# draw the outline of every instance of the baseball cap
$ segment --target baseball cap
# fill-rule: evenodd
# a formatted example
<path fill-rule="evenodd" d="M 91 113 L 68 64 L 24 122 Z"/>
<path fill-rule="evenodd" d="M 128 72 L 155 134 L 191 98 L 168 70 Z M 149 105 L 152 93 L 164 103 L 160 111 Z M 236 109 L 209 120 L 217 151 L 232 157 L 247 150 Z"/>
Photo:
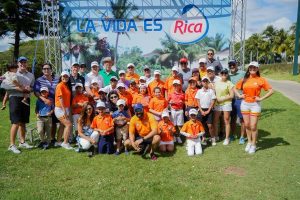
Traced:
<path fill-rule="evenodd" d="M 195 77 L 190 77 L 192 78 L 189 78 L 188 82 L 195 81 L 197 81 Z"/>
<path fill-rule="evenodd" d="M 199 72 L 199 69 L 197 68 L 193 68 L 192 71 L 192 73 L 197 72 Z"/>
<path fill-rule="evenodd" d="M 98 79 L 92 79 L 91 84 L 96 83 L 98 83 Z"/>
<path fill-rule="evenodd" d="M 131 66 L 135 67 L 136 66 L 132 63 L 128 63 L 127 66 L 127 68 Z"/>
<path fill-rule="evenodd" d="M 161 118 L 168 117 L 169 117 L 169 112 L 165 111 L 163 111 L 161 116 L 163 117 Z"/>
<path fill-rule="evenodd" d="M 99 63 L 96 61 L 94 61 L 91 63 L 91 67 L 95 66 L 99 66 Z"/>
<path fill-rule="evenodd" d="M 209 79 L 208 78 L 204 76 L 201 81 L 209 81 Z"/>
<path fill-rule="evenodd" d="M 198 113 L 199 112 L 195 109 L 190 109 L 189 111 L 189 115 L 193 115 L 191 114 L 197 115 Z"/>
<path fill-rule="evenodd" d="M 180 61 L 180 63 L 187 63 L 188 62 L 187 58 L 181 58 Z"/>
<path fill-rule="evenodd" d="M 83 84 L 81 83 L 76 83 L 75 86 L 75 88 L 79 87 L 83 87 Z"/>
<path fill-rule="evenodd" d="M 121 87 L 125 88 L 125 84 L 123 83 L 118 83 L 117 86 L 117 88 Z"/>
<path fill-rule="evenodd" d="M 125 74 L 127 73 L 123 70 L 121 70 L 117 73 L 120 75 L 121 74 Z"/>
<path fill-rule="evenodd" d="M 141 83 L 139 86 L 139 88 L 147 88 L 147 84 Z"/>
<path fill-rule="evenodd" d="M 109 81 L 114 80 L 118 81 L 118 78 L 115 76 L 113 76 L 109 79 L 111 80 Z"/>
<path fill-rule="evenodd" d="M 108 93 L 106 89 L 107 88 L 100 88 L 98 92 L 98 93 L 102 92 L 107 94 Z"/>
<path fill-rule="evenodd" d="M 104 102 L 100 101 L 98 101 L 96 105 L 96 108 L 102 107 L 106 108 L 106 106 Z"/>
<path fill-rule="evenodd" d="M 146 64 L 143 68 L 143 70 L 149 69 L 151 68 L 147 65 Z"/>
<path fill-rule="evenodd" d="M 61 76 L 62 76 L 66 75 L 70 77 L 70 75 L 68 71 L 62 71 Z"/>
<path fill-rule="evenodd" d="M 124 105 L 125 107 L 126 103 L 125 100 L 121 99 L 119 99 L 116 104 L 117 106 Z"/>
<path fill-rule="evenodd" d="M 199 61 L 199 65 L 201 63 L 205 63 L 206 64 L 207 63 L 206 58 L 200 58 Z"/>
<path fill-rule="evenodd" d="M 73 65 L 72 66 L 78 65 L 79 67 L 79 63 L 75 62 L 71 64 Z"/>
<path fill-rule="evenodd" d="M 104 57 L 102 61 L 102 63 L 107 62 L 112 62 L 112 61 L 111 57 Z"/>
<path fill-rule="evenodd" d="M 172 84 L 174 85 L 175 84 L 181 85 L 181 82 L 180 81 L 176 79 L 177 80 L 174 80 Z"/>
<path fill-rule="evenodd" d="M 213 66 L 209 66 L 207 69 L 208 72 L 208 70 L 215 71 L 215 68 Z"/>
<path fill-rule="evenodd" d="M 254 66 L 258 68 L 259 68 L 259 63 L 255 61 L 253 61 L 249 63 L 248 68 L 250 66 Z"/>
<path fill-rule="evenodd" d="M 154 73 L 154 75 L 159 74 L 157 75 L 161 75 L 161 71 L 159 70 L 155 70 Z"/>
<path fill-rule="evenodd" d="M 235 59 L 230 60 L 228 61 L 228 65 L 236 65 L 237 63 Z"/>
<path fill-rule="evenodd" d="M 28 59 L 26 57 L 22 56 L 20 57 L 19 57 L 17 61 L 19 62 L 22 61 L 27 61 Z"/>
<path fill-rule="evenodd" d="M 177 71 L 178 73 L 179 69 L 177 66 L 173 66 L 172 69 L 172 71 Z"/>
<path fill-rule="evenodd" d="M 139 80 L 143 80 L 146 81 L 146 77 L 144 76 L 140 76 Z"/>
<path fill-rule="evenodd" d="M 134 112 L 142 112 L 143 110 L 143 105 L 139 103 L 137 104 L 136 104 L 133 106 L 134 110 Z"/>
<path fill-rule="evenodd" d="M 45 91 L 49 92 L 49 89 L 46 87 L 41 87 L 40 90 L 40 92 Z"/>

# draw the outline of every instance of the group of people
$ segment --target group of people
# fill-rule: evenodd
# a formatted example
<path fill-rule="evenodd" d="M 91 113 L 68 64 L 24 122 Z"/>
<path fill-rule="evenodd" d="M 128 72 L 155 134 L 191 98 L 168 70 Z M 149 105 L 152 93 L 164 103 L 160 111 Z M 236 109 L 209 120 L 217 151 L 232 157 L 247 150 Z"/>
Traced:
<path fill-rule="evenodd" d="M 43 75 L 35 80 L 33 75 L 27 70 L 27 58 L 19 57 L 17 65 L 10 65 L 1 86 L 7 90 L 6 98 L 9 98 L 9 104 L 11 125 L 9 150 L 16 154 L 21 152 L 15 144 L 17 131 L 21 132 L 19 148 L 33 148 L 25 140 L 25 124 L 29 122 L 30 106 L 29 95 L 32 91 L 37 98 L 35 112 L 37 119 L 37 128 L 41 141 L 38 147 L 46 149 L 52 146 L 73 149 L 71 143 L 77 143 L 76 151 L 87 151 L 90 157 L 96 153 L 119 155 L 122 151 L 127 155 L 131 149 L 145 157 L 149 151 L 151 160 L 158 159 L 154 151 L 167 152 L 174 152 L 174 143 L 181 144 L 186 140 L 186 149 L 189 156 L 202 154 L 202 146 L 210 142 L 214 147 L 220 139 L 224 138 L 223 145 L 228 145 L 239 134 L 239 143 L 243 145 L 247 139 L 245 151 L 251 154 L 255 153 L 257 140 L 257 124 L 261 108 L 260 102 L 272 94 L 272 88 L 264 78 L 260 76 L 258 63 L 253 61 L 249 64 L 246 72 L 239 69 L 236 61 L 231 59 L 228 63 L 228 69 L 222 67 L 219 61 L 214 59 L 214 52 L 211 48 L 207 54 L 207 58 L 200 58 L 198 67 L 192 69 L 187 66 L 189 62 L 186 57 L 179 60 L 180 67 L 174 66 L 166 80 L 161 80 L 161 70 L 154 70 L 153 75 L 149 66 L 143 66 L 144 75 L 140 76 L 135 71 L 135 64 L 131 63 L 127 64 L 127 71 L 121 70 L 117 72 L 112 70 L 112 59 L 106 56 L 102 61 L 102 70 L 97 61 L 91 62 L 91 72 L 85 73 L 85 65 L 73 63 L 70 72 L 64 71 L 57 77 L 53 75 L 51 64 L 43 64 L 42 69 Z M 242 125 L 240 134 L 235 133 L 237 120 Z M 261 98 L 260 93 L 262 88 L 267 91 Z M 4 100 L 2 109 L 5 109 L 7 99 Z M 226 134 L 222 135 L 224 129 Z"/>

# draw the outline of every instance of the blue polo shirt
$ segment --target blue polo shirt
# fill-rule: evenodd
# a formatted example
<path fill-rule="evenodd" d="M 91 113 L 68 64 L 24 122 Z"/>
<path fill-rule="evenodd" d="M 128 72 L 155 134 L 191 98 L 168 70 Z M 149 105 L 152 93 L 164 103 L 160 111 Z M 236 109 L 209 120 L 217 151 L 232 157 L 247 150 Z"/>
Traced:
<path fill-rule="evenodd" d="M 49 116 L 46 114 L 48 113 L 52 110 L 54 109 L 54 104 L 53 104 L 50 106 L 44 103 L 42 100 L 38 99 L 37 98 L 36 105 L 36 113 L 38 113 L 41 117 L 45 116 Z M 50 99 L 53 103 L 53 99 L 48 97 L 48 99 Z"/>
<path fill-rule="evenodd" d="M 112 114 L 112 118 L 116 118 L 120 116 L 123 116 L 127 118 L 131 118 L 130 117 L 127 111 L 123 110 L 123 111 L 116 110 L 118 111 L 116 111 Z"/>

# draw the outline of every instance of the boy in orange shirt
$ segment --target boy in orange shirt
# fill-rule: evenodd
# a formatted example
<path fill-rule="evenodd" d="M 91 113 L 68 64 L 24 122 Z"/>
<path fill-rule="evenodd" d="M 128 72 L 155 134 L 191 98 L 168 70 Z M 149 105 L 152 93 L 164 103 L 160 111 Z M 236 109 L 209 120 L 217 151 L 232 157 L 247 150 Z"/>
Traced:
<path fill-rule="evenodd" d="M 94 95 L 90 98 L 90 102 L 94 104 L 95 104 L 96 101 L 99 100 L 100 97 L 99 92 L 100 87 L 99 89 L 98 79 L 93 79 L 91 82 L 91 93 Z"/>
<path fill-rule="evenodd" d="M 198 155 L 202 154 L 202 150 L 200 137 L 204 134 L 204 128 L 201 123 L 201 122 L 197 120 L 198 111 L 195 109 L 191 109 L 189 112 L 190 120 L 186 122 L 183 126 L 181 130 L 181 134 L 187 137 L 187 152 L 188 156 Z"/>
<path fill-rule="evenodd" d="M 172 75 L 170 76 L 166 79 L 164 89 L 165 87 L 165 98 L 168 99 L 168 95 L 172 94 L 174 92 L 175 88 L 174 89 L 173 85 L 174 80 L 176 80 L 180 81 L 180 85 L 182 85 L 182 81 L 183 82 L 180 76 L 179 75 L 179 68 L 177 66 L 173 66 L 172 71 Z"/>
<path fill-rule="evenodd" d="M 189 79 L 189 85 L 186 91 L 185 92 L 185 107 L 186 105 L 185 111 L 185 115 L 188 119 L 189 113 L 188 115 L 189 110 L 193 108 L 197 110 L 198 110 L 198 103 L 196 98 L 195 100 L 195 96 L 198 90 L 197 85 L 197 80 L 193 77 Z"/>
<path fill-rule="evenodd" d="M 78 134 L 78 123 L 77 123 L 81 113 L 82 108 L 89 102 L 88 97 L 83 94 L 83 84 L 81 83 L 76 83 L 75 88 L 75 95 L 73 99 L 72 100 L 72 116 L 75 132 L 76 137 Z"/>
<path fill-rule="evenodd" d="M 160 87 L 155 87 L 154 90 L 154 97 L 150 100 L 149 105 L 149 112 L 152 113 L 157 121 L 160 121 L 161 119 L 162 112 L 167 109 L 168 105 L 168 103 L 166 99 L 162 96 L 162 92 Z"/>
<path fill-rule="evenodd" d="M 96 111 L 97 109 L 98 114 L 93 120 L 91 126 L 91 127 L 94 131 L 98 131 L 100 137 L 98 146 L 98 150 L 99 154 L 113 154 L 114 152 L 114 123 L 112 118 L 110 114 L 106 114 L 105 111 L 106 107 L 104 103 L 102 102 L 98 102 L 96 106 Z"/>
<path fill-rule="evenodd" d="M 132 115 L 133 112 L 132 105 L 133 96 L 132 98 L 131 92 L 130 94 L 127 90 L 126 92 L 125 85 L 124 83 L 118 83 L 117 86 L 119 97 L 121 99 L 125 100 L 126 104 L 128 107 Z"/>
<path fill-rule="evenodd" d="M 170 120 L 169 117 L 169 113 L 166 111 L 165 110 L 162 114 L 162 119 L 158 124 L 158 135 L 159 133 L 161 138 L 160 145 L 160 151 L 163 152 L 173 152 L 174 150 L 174 139 L 173 135 L 176 133 L 176 129 L 174 125 Z"/>

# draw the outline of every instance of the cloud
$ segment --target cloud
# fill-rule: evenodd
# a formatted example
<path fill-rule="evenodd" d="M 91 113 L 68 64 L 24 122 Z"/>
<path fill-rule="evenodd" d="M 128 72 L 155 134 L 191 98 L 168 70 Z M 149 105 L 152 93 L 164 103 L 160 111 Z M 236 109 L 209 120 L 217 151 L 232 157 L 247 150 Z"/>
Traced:
<path fill-rule="evenodd" d="M 288 30 L 291 26 L 294 23 L 291 20 L 285 17 L 282 17 L 278 19 L 273 22 L 265 24 L 264 28 L 268 26 L 268 25 L 272 25 L 276 28 L 279 29 L 283 29 Z"/>

